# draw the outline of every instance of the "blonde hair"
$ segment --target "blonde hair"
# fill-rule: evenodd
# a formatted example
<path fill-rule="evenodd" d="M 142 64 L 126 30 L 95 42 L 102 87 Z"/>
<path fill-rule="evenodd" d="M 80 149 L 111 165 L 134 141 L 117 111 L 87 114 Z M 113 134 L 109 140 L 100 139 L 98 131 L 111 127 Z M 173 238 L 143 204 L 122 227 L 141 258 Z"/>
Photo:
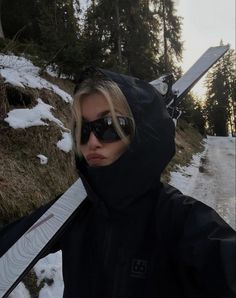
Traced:
<path fill-rule="evenodd" d="M 80 148 L 81 128 L 82 124 L 81 105 L 81 100 L 87 96 L 94 94 L 99 94 L 103 95 L 107 102 L 109 106 L 112 118 L 114 122 L 115 128 L 122 141 L 128 145 L 135 132 L 135 125 L 133 116 L 130 108 L 126 98 L 119 87 L 115 82 L 106 80 L 96 79 L 85 79 L 81 84 L 77 92 L 75 93 L 74 98 L 72 105 L 72 133 L 74 141 L 74 149 L 77 154 L 81 155 Z M 127 137 L 123 132 L 117 119 L 117 112 L 121 113 L 123 116 L 128 117 L 132 120 L 133 124 L 132 131 L 131 135 Z"/>

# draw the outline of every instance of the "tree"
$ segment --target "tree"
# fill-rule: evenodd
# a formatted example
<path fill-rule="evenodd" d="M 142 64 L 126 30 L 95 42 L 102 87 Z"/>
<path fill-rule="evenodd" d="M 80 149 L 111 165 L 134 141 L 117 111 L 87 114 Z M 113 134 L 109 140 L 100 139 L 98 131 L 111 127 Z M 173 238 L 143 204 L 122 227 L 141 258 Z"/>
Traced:
<path fill-rule="evenodd" d="M 206 119 L 204 109 L 204 107 L 199 100 L 195 100 L 195 103 L 194 108 L 192 112 L 192 121 L 194 125 L 202 135 L 205 135 L 206 133 Z"/>
<path fill-rule="evenodd" d="M 124 32 L 125 41 L 124 39 L 124 55 L 126 59 L 128 68 L 128 73 L 141 78 L 148 80 L 154 79 L 162 73 L 159 68 L 157 63 L 158 59 L 159 52 L 160 52 L 158 35 L 160 26 L 159 21 L 154 12 L 150 9 L 150 5 L 152 1 L 127 1 L 125 9 L 126 15 L 126 29 Z"/>
<path fill-rule="evenodd" d="M 45 67 L 48 64 L 57 64 L 58 74 L 63 73 L 72 76 L 75 74 L 76 66 L 80 66 L 82 60 L 80 55 L 81 49 L 80 50 L 81 45 L 78 38 L 79 32 L 78 22 L 79 4 L 79 0 L 54 0 L 50 1 L 46 0 L 39 0 L 35 1 L 27 0 L 23 0 L 19 1 L 15 0 L 8 1 L 0 0 L 3 1 L 2 9 L 3 13 L 3 26 L 7 38 L 16 40 L 20 42 L 20 47 L 24 50 L 25 49 L 24 45 L 28 47 L 29 44 L 32 44 L 35 53 L 45 61 Z"/>
<path fill-rule="evenodd" d="M 174 5 L 174 0 L 159 0 L 154 2 L 154 7 L 156 8 L 159 19 L 161 24 L 160 37 L 161 47 L 161 51 L 159 59 L 159 64 L 161 69 L 166 73 L 172 72 L 177 79 L 180 76 L 181 72 L 180 68 L 175 65 L 182 60 L 183 43 L 181 40 L 181 27 L 182 23 L 181 18 L 176 15 L 176 11 Z"/>
<path fill-rule="evenodd" d="M 235 52 L 230 49 L 220 60 L 213 68 L 208 74 L 205 83 L 207 90 L 206 108 L 207 114 L 207 120 L 210 133 L 220 136 L 227 136 L 229 131 L 229 126 L 232 109 L 233 102 L 235 99 L 235 68 L 234 64 L 235 58 Z"/>
<path fill-rule="evenodd" d="M 118 0 L 114 1 L 102 0 L 92 2 L 86 13 L 83 38 L 88 47 L 86 52 L 90 57 L 94 50 L 94 46 L 97 50 L 97 63 L 102 66 L 119 70 L 138 77 L 149 80 L 154 79 L 165 71 L 160 58 L 163 52 L 160 48 L 160 39 L 161 29 L 160 18 L 155 8 L 159 0 Z M 172 34 L 168 40 L 169 45 L 173 41 L 175 37 L 179 37 L 181 30 L 178 18 L 173 16 L 172 25 L 176 27 L 176 35 Z M 179 58 L 182 48 L 177 49 L 177 45 L 174 45 L 175 52 Z M 172 4 L 172 9 L 168 9 L 168 16 L 175 11 Z M 167 18 L 167 27 L 170 32 L 169 20 Z M 174 62 L 170 59 L 174 66 Z"/>
<path fill-rule="evenodd" d="M 23 0 L 20 1 L 16 0 L 6 1 L 8 0 L 0 0 L 2 17 L 2 22 L 3 30 L 5 34 L 5 38 L 14 39 L 18 38 L 18 40 L 23 41 L 25 40 L 30 41 L 35 40 L 39 35 L 39 30 L 38 23 L 36 22 L 38 10 L 39 1 Z"/>
<path fill-rule="evenodd" d="M 38 43 L 42 46 L 44 55 L 44 57 L 48 63 L 56 63 L 58 67 L 59 74 L 62 73 L 69 74 L 73 75 L 76 62 L 79 63 L 79 55 L 80 53 L 78 37 L 79 31 L 77 24 L 78 19 L 74 15 L 73 0 L 53 0 L 49 2 L 46 0 L 40 0 L 40 4 L 38 20 L 40 31 L 40 35 L 38 39 Z"/>
<path fill-rule="evenodd" d="M 175 16 L 173 0 L 166 0 L 167 7 L 163 6 L 164 0 L 92 0 L 86 11 L 83 21 L 78 18 L 78 12 L 75 16 L 75 1 L 78 9 L 80 0 L 39 0 L 35 1 L 27 0 L 15 0 L 7 1 L 3 0 L 4 16 L 3 28 L 6 33 L 6 37 L 11 39 L 17 37 L 20 42 L 31 43 L 36 46 L 38 55 L 50 63 L 58 64 L 59 72 L 75 75 L 82 66 L 93 64 L 120 72 L 126 73 L 149 81 L 156 78 L 168 70 L 178 76 L 179 69 L 176 65 L 176 61 L 181 58 L 182 44 L 180 40 L 181 24 L 179 18 Z M 165 24 L 164 42 L 161 37 L 163 30 L 163 19 Z M 158 8 L 162 7 L 162 14 Z"/>
<path fill-rule="evenodd" d="M 179 107 L 182 112 L 181 118 L 188 122 L 188 123 L 192 123 L 198 130 L 202 135 L 205 135 L 206 118 L 205 116 L 204 107 L 200 100 L 192 95 L 192 93 L 189 93 L 182 99 L 179 105 Z"/>
<path fill-rule="evenodd" d="M 4 34 L 2 26 L 2 16 L 1 18 L 2 12 L 2 1 L 4 0 L 0 0 L 0 38 L 4 38 Z"/>

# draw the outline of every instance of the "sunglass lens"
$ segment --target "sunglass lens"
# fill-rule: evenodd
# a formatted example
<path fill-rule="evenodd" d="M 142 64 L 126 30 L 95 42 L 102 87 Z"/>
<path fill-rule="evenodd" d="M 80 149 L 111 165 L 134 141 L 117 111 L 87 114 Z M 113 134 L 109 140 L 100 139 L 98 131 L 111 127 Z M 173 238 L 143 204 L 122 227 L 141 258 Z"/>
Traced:
<path fill-rule="evenodd" d="M 81 144 L 85 144 L 88 142 L 90 135 L 91 131 L 93 132 L 98 140 L 104 142 L 112 142 L 118 140 L 120 140 L 120 136 L 118 134 L 114 125 L 112 117 L 106 117 L 90 122 L 86 123 L 82 123 L 81 136 Z M 129 135 L 131 132 L 131 128 L 132 124 L 129 120 L 129 119 L 124 117 L 118 116 L 117 118 L 122 129 L 125 135 Z"/>
<path fill-rule="evenodd" d="M 90 131 L 90 127 L 88 123 L 82 123 L 81 134 L 81 142 L 79 143 L 84 144 L 86 144 L 88 141 L 90 135 L 91 129 Z"/>
<path fill-rule="evenodd" d="M 111 142 L 117 140 L 121 139 L 120 138 L 116 131 L 114 127 L 112 118 L 110 117 L 105 117 L 107 118 L 103 118 L 96 121 L 96 124 L 94 121 L 93 130 L 95 134 L 98 139 L 104 142 Z"/>

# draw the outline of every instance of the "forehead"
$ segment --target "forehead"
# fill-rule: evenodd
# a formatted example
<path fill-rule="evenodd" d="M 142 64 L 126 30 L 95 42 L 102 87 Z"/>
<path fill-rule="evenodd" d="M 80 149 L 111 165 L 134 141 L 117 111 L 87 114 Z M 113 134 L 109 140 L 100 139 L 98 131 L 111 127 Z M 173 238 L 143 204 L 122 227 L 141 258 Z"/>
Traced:
<path fill-rule="evenodd" d="M 81 104 L 80 102 L 81 108 L 81 113 L 83 118 L 90 121 L 96 120 L 96 119 L 109 113 L 110 112 L 110 108 L 106 98 L 101 94 L 97 93 L 92 93 L 94 94 L 87 95 L 82 98 L 81 99 Z"/>

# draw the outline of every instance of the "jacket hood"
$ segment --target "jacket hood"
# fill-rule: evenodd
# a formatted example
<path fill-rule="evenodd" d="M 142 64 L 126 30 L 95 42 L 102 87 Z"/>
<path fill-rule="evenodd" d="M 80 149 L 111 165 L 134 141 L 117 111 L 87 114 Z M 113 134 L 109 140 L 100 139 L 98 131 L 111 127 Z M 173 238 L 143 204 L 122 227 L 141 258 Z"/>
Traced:
<path fill-rule="evenodd" d="M 161 95 L 157 91 L 152 85 L 142 80 L 132 77 L 115 73 L 107 70 L 99 69 L 93 69 L 103 74 L 106 79 L 114 81 L 119 87 L 125 96 L 133 114 L 136 127 L 135 135 L 126 152 L 120 158 L 110 165 L 101 167 L 89 167 L 84 159 L 80 159 L 76 156 L 76 167 L 83 181 L 91 200 L 105 204 L 110 209 L 122 209 L 133 204 L 144 196 L 150 191 L 159 187 L 160 183 L 160 175 L 175 153 L 175 125 L 168 113 Z"/>

